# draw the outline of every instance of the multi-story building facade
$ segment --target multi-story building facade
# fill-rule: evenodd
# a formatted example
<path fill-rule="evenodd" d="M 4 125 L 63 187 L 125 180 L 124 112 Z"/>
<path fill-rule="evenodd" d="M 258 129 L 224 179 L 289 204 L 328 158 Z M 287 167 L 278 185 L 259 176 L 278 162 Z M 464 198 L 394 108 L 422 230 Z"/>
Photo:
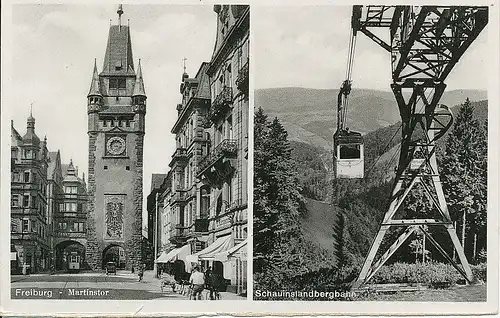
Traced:
<path fill-rule="evenodd" d="M 34 129 L 35 120 L 31 115 L 28 119 L 28 132 L 22 138 L 12 125 L 12 144 L 11 149 L 12 167 L 11 233 L 11 243 L 13 272 L 21 272 L 23 267 L 32 273 L 53 270 L 68 270 L 68 262 L 71 256 L 82 265 L 84 260 L 82 252 L 85 246 L 86 194 L 84 175 L 81 179 L 71 161 L 69 165 L 61 164 L 60 151 L 54 152 L 48 152 L 46 139 L 41 142 L 36 135 Z"/>
<path fill-rule="evenodd" d="M 136 71 L 134 66 L 130 33 L 129 27 L 121 24 L 122 6 L 118 8 L 118 24 L 110 26 L 102 73 L 98 73 L 95 65 L 87 101 L 89 148 L 88 190 L 89 200 L 88 207 L 89 213 L 87 225 L 87 261 L 92 269 L 104 268 L 106 261 L 115 261 L 123 255 L 125 267 L 129 270 L 141 266 L 142 253 L 143 165 L 143 152 L 145 128 L 146 98 L 140 62 Z"/>
<path fill-rule="evenodd" d="M 170 224 L 169 235 L 170 242 L 177 247 L 187 244 L 191 244 L 191 251 L 195 252 L 204 247 L 204 241 L 199 239 L 208 232 L 208 212 L 206 208 L 201 208 L 200 185 L 196 176 L 199 161 L 207 152 L 209 148 L 209 137 L 204 130 L 204 119 L 210 104 L 209 77 L 205 74 L 209 63 L 203 63 L 194 78 L 190 78 L 187 73 L 183 74 L 180 89 L 182 96 L 182 103 L 177 105 L 178 117 L 171 131 L 176 135 L 176 149 L 169 164 L 172 176 L 172 185 L 170 195 L 165 197 L 171 212 L 167 214 L 170 218 L 168 220 Z"/>
<path fill-rule="evenodd" d="M 14 273 L 23 270 L 34 273 L 47 270 L 50 265 L 50 254 L 51 250 L 48 227 L 47 198 L 47 178 L 48 154 L 46 137 L 42 142 L 35 132 L 35 120 L 30 113 L 27 122 L 27 133 L 22 137 L 15 129 L 12 122 L 11 127 L 11 249 L 12 253 L 11 258 Z"/>
<path fill-rule="evenodd" d="M 86 233 L 87 211 L 87 193 L 84 174 L 80 179 L 77 169 L 70 160 L 69 165 L 62 165 L 62 171 L 63 179 L 61 183 L 62 192 L 56 197 L 57 207 L 53 216 L 53 245 L 55 260 L 55 270 L 77 270 L 89 267 L 85 262 Z"/>
<path fill-rule="evenodd" d="M 198 258 L 210 260 L 214 271 L 222 271 L 225 278 L 231 280 L 230 289 L 239 293 L 246 291 L 246 278 L 247 258 L 246 249 L 247 227 L 247 210 L 248 196 L 247 189 L 248 171 L 247 167 L 248 149 L 249 98 L 248 94 L 249 72 L 249 6 L 239 5 L 216 5 L 213 10 L 218 14 L 216 44 L 207 73 L 210 79 L 211 103 L 206 124 L 210 137 L 210 151 L 198 164 L 197 177 L 205 184 L 210 186 L 210 217 L 208 245 L 222 244 L 218 254 L 200 252 Z"/>
<path fill-rule="evenodd" d="M 239 5 L 216 5 L 213 10 L 218 14 L 216 46 L 210 63 L 202 63 L 195 77 L 191 79 L 184 71 L 180 88 L 182 102 L 176 106 L 178 117 L 171 132 L 176 135 L 176 149 L 169 164 L 171 177 L 171 186 L 158 195 L 163 204 L 159 228 L 163 238 L 168 236 L 168 242 L 157 261 L 171 263 L 175 272 L 189 271 L 195 263 L 209 267 L 228 282 L 228 290 L 239 293 L 246 292 L 246 274 L 247 260 L 246 249 L 247 227 L 247 177 L 249 104 L 248 98 L 249 50 L 249 6 Z"/>
<path fill-rule="evenodd" d="M 150 193 L 147 197 L 147 213 L 148 217 L 147 222 L 147 240 L 149 244 L 153 249 L 152 260 L 146 259 L 143 260 L 146 265 L 150 265 L 149 263 L 154 261 L 158 256 L 158 252 L 160 248 L 161 231 L 159 231 L 159 227 L 161 223 L 159 222 L 160 218 L 159 216 L 162 210 L 163 201 L 158 200 L 159 195 L 163 192 L 166 186 L 165 181 L 167 174 L 153 174 L 151 181 L 151 189 Z"/>
<path fill-rule="evenodd" d="M 51 256 L 50 258 L 51 262 L 50 267 L 55 269 L 56 259 L 55 261 L 54 246 L 54 217 L 59 208 L 59 203 L 60 199 L 63 195 L 63 187 L 62 183 L 63 179 L 63 174 L 60 151 L 59 150 L 54 152 L 49 152 L 48 160 L 47 179 L 47 206 L 48 228 L 49 238 L 51 250 Z"/>

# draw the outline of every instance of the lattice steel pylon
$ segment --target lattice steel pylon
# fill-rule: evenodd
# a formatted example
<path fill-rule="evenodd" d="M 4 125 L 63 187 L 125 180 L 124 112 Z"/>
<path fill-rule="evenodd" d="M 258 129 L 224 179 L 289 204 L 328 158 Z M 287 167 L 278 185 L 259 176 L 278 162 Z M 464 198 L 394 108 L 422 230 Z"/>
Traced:
<path fill-rule="evenodd" d="M 392 82 L 391 87 L 396 99 L 402 122 L 402 134 L 401 151 L 389 206 L 358 277 L 353 286 L 355 288 L 367 283 L 403 243 L 417 230 L 423 233 L 428 240 L 460 273 L 469 283 L 473 279 L 470 267 L 454 228 L 447 206 L 440 179 L 435 152 L 436 148 L 435 142 L 452 126 L 453 117 L 449 109 L 443 105 L 437 106 L 446 86 L 444 81 L 459 59 L 488 23 L 488 7 L 440 6 L 354 6 L 352 18 L 353 32 L 362 32 L 391 54 L 392 74 Z M 434 216 L 396 217 L 411 191 L 418 187 L 436 212 Z M 456 263 L 433 236 L 430 229 L 434 227 L 443 227 L 454 245 L 460 264 Z M 379 250 L 388 230 L 395 227 L 405 228 L 399 236 L 385 252 Z M 380 31 L 384 32 L 388 40 L 384 39 Z"/>

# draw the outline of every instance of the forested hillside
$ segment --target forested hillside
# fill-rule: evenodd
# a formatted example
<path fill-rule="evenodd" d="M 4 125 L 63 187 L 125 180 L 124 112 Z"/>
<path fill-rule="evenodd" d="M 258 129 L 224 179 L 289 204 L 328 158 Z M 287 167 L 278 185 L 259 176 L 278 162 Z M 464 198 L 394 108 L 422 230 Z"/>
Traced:
<path fill-rule="evenodd" d="M 255 278 L 259 286 L 263 287 L 288 285 L 303 289 L 322 281 L 339 287 L 356 277 L 363 259 L 366 255 L 388 205 L 401 141 L 400 122 L 364 135 L 365 153 L 365 178 L 335 180 L 332 175 L 333 160 L 331 151 L 303 142 L 290 142 L 288 134 L 278 118 L 269 121 L 263 110 L 259 108 L 255 126 L 260 129 L 255 131 L 254 231 L 257 255 L 262 255 L 263 263 L 254 263 L 254 268 L 259 268 Z M 470 262 L 477 263 L 485 260 L 486 228 L 487 126 L 487 100 L 451 108 L 456 118 L 453 127 L 438 142 L 437 158 L 441 162 L 442 182 L 450 211 Z M 440 262 L 446 261 L 435 248 L 430 246 L 422 247 L 422 235 L 417 233 L 395 253 L 387 264 L 403 264 L 426 260 Z M 417 213 L 430 216 L 435 212 L 419 191 L 413 191 L 397 213 L 412 219 Z M 432 234 L 451 255 L 452 251 L 446 234 L 438 231 Z M 288 259 L 292 262 L 294 270 L 278 270 L 271 264 L 273 259 L 281 263 Z M 387 247 L 399 234 L 398 229 L 389 231 L 381 245 Z M 262 246 L 261 237 L 270 233 L 280 240 L 270 238 L 264 241 L 270 245 Z M 282 149 L 278 157 L 273 155 L 275 147 Z M 277 206 L 268 204 L 276 200 L 284 201 Z M 277 244 L 286 249 L 276 253 Z M 274 271 L 266 271 L 266 265 L 272 267 Z M 271 201 L 269 196 L 277 197 Z"/>

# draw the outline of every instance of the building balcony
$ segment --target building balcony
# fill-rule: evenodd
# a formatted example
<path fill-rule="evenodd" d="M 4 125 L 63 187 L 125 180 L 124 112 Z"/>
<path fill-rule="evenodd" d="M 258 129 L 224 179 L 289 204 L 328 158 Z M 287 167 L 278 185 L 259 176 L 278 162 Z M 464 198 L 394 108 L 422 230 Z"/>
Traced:
<path fill-rule="evenodd" d="M 199 233 L 204 233 L 208 232 L 209 222 L 208 218 L 199 218 L 201 219 L 196 219 L 194 223 L 194 232 Z"/>
<path fill-rule="evenodd" d="M 226 211 L 226 212 L 217 216 L 213 218 L 213 222 L 212 229 L 216 232 L 220 231 L 227 228 L 231 227 L 233 222 L 232 217 L 233 219 L 233 213 Z"/>
<path fill-rule="evenodd" d="M 233 159 L 237 157 L 237 144 L 236 140 L 225 139 L 218 145 L 211 152 L 201 159 L 198 165 L 198 175 L 202 175 L 206 170 L 214 166 L 220 162 L 225 161 L 222 159 Z"/>
<path fill-rule="evenodd" d="M 248 94 L 249 84 L 249 63 L 248 58 L 246 62 L 240 69 L 236 80 L 236 85 L 239 90 L 245 94 Z"/>
<path fill-rule="evenodd" d="M 233 92 L 231 87 L 224 86 L 220 93 L 216 97 L 212 103 L 208 117 L 209 117 L 209 120 L 213 122 L 225 114 L 230 110 L 233 100 Z"/>
<path fill-rule="evenodd" d="M 186 200 L 187 199 L 186 192 L 185 190 L 176 190 L 176 191 L 173 195 L 171 201 L 172 204 L 179 203 L 184 203 Z"/>
<path fill-rule="evenodd" d="M 187 161 L 187 152 L 185 148 L 180 147 L 176 149 L 169 164 L 169 167 L 172 167 L 177 162 L 185 164 Z"/>
<path fill-rule="evenodd" d="M 170 228 L 169 235 L 170 233 L 169 240 L 170 242 L 176 244 L 182 243 L 186 241 L 189 235 L 188 229 L 181 224 L 177 224 L 174 226 Z"/>

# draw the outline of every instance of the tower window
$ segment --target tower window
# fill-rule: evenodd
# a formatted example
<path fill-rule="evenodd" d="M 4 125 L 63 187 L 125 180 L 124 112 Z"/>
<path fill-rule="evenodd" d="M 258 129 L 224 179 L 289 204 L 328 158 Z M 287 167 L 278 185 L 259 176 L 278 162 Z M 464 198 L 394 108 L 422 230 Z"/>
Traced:
<path fill-rule="evenodd" d="M 112 89 L 125 89 L 126 87 L 126 79 L 124 78 L 113 78 L 109 79 L 109 88 Z"/>
<path fill-rule="evenodd" d="M 126 166 L 126 170 L 129 171 L 130 170 L 130 166 Z"/>
<path fill-rule="evenodd" d="M 104 167 L 104 170 L 108 170 L 108 166 L 106 164 Z"/>

